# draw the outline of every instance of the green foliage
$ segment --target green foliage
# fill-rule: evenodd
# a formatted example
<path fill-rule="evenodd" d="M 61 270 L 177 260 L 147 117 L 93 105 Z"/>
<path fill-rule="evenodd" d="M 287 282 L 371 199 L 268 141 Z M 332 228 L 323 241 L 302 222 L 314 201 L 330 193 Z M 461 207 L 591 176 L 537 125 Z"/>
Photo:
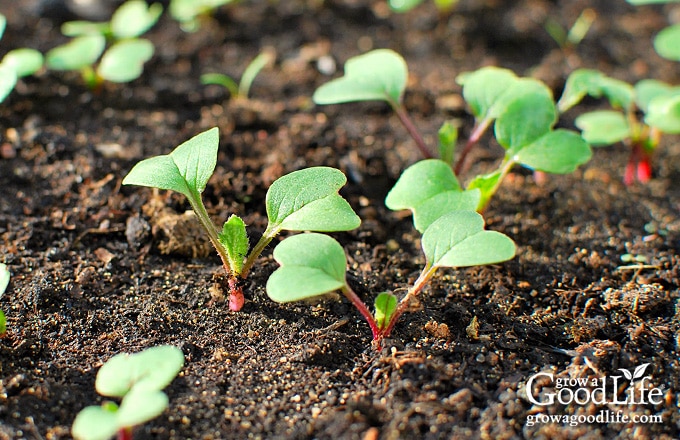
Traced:
<path fill-rule="evenodd" d="M 390 103 L 393 107 L 400 105 L 405 88 L 408 75 L 406 63 L 400 55 L 390 49 L 378 49 L 349 59 L 345 64 L 345 76 L 335 79 L 323 85 L 316 90 L 313 96 L 313 101 L 317 104 L 334 104 L 360 101 L 381 100 Z"/>
<path fill-rule="evenodd" d="M 388 0 L 389 8 L 398 13 L 404 13 L 409 11 L 422 3 L 425 0 Z M 444 12 L 449 11 L 458 3 L 458 0 L 434 0 L 434 4 L 439 10 Z"/>
<path fill-rule="evenodd" d="M 381 292 L 376 298 L 374 302 L 375 314 L 374 314 L 376 323 L 379 329 L 385 329 L 389 323 L 397 308 L 398 304 L 398 300 L 396 296 L 388 292 Z"/>
<path fill-rule="evenodd" d="M 249 243 L 246 231 L 246 226 L 242 219 L 232 214 L 224 224 L 222 230 L 219 235 L 219 241 L 226 249 L 229 260 L 229 264 L 235 273 L 241 273 L 244 261 L 249 249 Z"/>
<path fill-rule="evenodd" d="M 169 6 L 169 11 L 172 17 L 179 22 L 183 30 L 187 32 L 196 32 L 200 27 L 200 17 L 212 14 L 215 10 L 221 6 L 232 3 L 236 0 L 171 0 Z"/>
<path fill-rule="evenodd" d="M 0 61 L 0 103 L 4 100 L 14 88 L 19 78 L 34 74 L 43 66 L 43 57 L 41 53 L 33 49 L 27 48 L 19 48 L 7 52 Z M 0 13 L 0 40 L 6 28 L 6 17 Z"/>
<path fill-rule="evenodd" d="M 234 98 L 248 98 L 251 86 L 254 80 L 261 70 L 275 60 L 275 52 L 270 50 L 263 51 L 250 62 L 244 71 L 239 84 L 230 77 L 226 75 L 218 73 L 210 73 L 201 75 L 201 84 L 213 84 L 220 85 L 226 88 Z"/>
<path fill-rule="evenodd" d="M 135 354 L 121 353 L 110 359 L 99 370 L 95 384 L 98 393 L 104 396 L 122 398 L 120 406 L 108 401 L 100 406 L 90 406 L 82 410 L 75 418 L 72 429 L 72 434 L 76 440 L 107 440 L 120 431 L 129 429 L 146 422 L 160 415 L 168 405 L 168 398 L 161 390 L 171 383 L 184 365 L 184 356 L 181 350 L 173 346 L 156 346 Z"/>
<path fill-rule="evenodd" d="M 676 24 L 663 29 L 655 38 L 654 41 L 654 47 L 658 54 L 665 58 L 675 61 L 680 61 L 680 46 L 677 41 L 680 41 L 680 25 Z M 669 3 L 678 3 L 680 0 L 628 0 L 628 2 L 634 5 L 639 5 Z"/>
<path fill-rule="evenodd" d="M 152 42 L 138 37 L 146 32 L 158 21 L 163 9 L 160 3 L 149 5 L 143 0 L 128 0 L 117 9 L 109 22 L 98 23 L 86 21 L 76 21 L 64 23 L 61 33 L 74 38 L 67 43 L 54 48 L 46 54 L 46 63 L 49 68 L 55 70 L 79 70 L 89 87 L 95 88 L 105 80 L 120 83 L 129 82 L 139 77 L 143 70 L 143 65 L 153 56 L 154 48 Z M 111 46 L 107 49 L 107 41 L 112 41 Z"/>
<path fill-rule="evenodd" d="M 11 275 L 9 270 L 5 264 L 0 263 L 0 299 L 6 290 L 10 280 Z M 0 309 L 0 336 L 4 335 L 6 331 L 6 318 L 4 312 Z"/>
<path fill-rule="evenodd" d="M 453 162 L 456 144 L 458 139 L 458 128 L 449 122 L 445 122 L 439 129 L 438 134 L 439 158 L 448 164 L 452 164 Z"/>

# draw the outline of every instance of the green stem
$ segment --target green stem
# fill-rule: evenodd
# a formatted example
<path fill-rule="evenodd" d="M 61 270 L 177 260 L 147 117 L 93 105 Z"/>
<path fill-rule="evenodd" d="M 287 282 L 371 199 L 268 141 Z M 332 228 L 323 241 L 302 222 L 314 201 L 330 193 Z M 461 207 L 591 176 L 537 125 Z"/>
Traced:
<path fill-rule="evenodd" d="M 413 298 L 416 298 L 418 295 L 430 280 L 437 268 L 428 264 L 422 271 L 415 283 L 399 303 L 386 327 L 384 327 L 380 333 L 380 338 L 384 338 L 388 337 L 401 315 L 407 311 Z"/>
<path fill-rule="evenodd" d="M 257 243 L 252 249 L 247 258 L 241 270 L 240 277 L 244 279 L 246 278 L 250 270 L 259 256 L 267 246 L 279 232 L 280 229 L 273 227 L 269 224 L 260 239 Z"/>
<path fill-rule="evenodd" d="M 212 222 L 202 201 L 199 194 L 193 192 L 187 197 L 201 225 L 207 233 L 211 242 L 222 260 L 223 266 L 228 274 L 232 273 L 229 263 L 227 250 L 224 247 L 219 240 L 218 233 L 213 222 Z"/>

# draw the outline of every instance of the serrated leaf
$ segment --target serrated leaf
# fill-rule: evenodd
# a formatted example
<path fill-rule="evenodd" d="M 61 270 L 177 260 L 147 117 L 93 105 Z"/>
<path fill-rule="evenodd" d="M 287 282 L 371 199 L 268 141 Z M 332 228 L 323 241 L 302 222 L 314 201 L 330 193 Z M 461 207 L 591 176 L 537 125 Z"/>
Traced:
<path fill-rule="evenodd" d="M 163 389 L 174 379 L 184 364 L 184 355 L 178 347 L 166 345 L 149 348 L 136 354 L 121 353 L 113 357 L 101 367 L 97 374 L 95 387 L 99 393 L 105 396 L 122 397 L 133 389 L 154 391 Z"/>
<path fill-rule="evenodd" d="M 375 309 L 375 313 L 374 315 L 376 323 L 379 329 L 384 329 L 388 324 L 397 307 L 398 303 L 396 296 L 387 292 L 381 292 L 376 298 L 374 303 Z"/>
<path fill-rule="evenodd" d="M 135 165 L 121 183 L 128 185 L 137 185 L 177 191 L 190 198 L 194 197 L 193 193 L 198 194 L 202 193 L 216 166 L 219 137 L 218 128 L 212 128 L 195 136 L 182 144 L 168 155 L 157 156 L 143 160 Z"/>
<path fill-rule="evenodd" d="M 535 80 L 521 79 L 522 94 L 515 94 L 504 108 L 503 112 L 497 117 L 494 128 L 496 138 L 501 145 L 508 150 L 515 151 L 533 142 L 548 132 L 557 120 L 557 113 L 550 90 L 543 84 Z"/>
<path fill-rule="evenodd" d="M 529 145 L 519 150 L 514 157 L 515 161 L 531 169 L 556 174 L 564 174 L 573 172 L 577 167 L 589 161 L 592 156 L 591 148 L 585 140 L 578 134 L 572 131 L 561 129 L 549 132 Z"/>
<path fill-rule="evenodd" d="M 126 0 L 113 14 L 110 21 L 111 31 L 115 38 L 120 39 L 137 37 L 141 35 L 151 28 L 158 20 L 163 10 L 161 3 L 156 3 L 149 5 L 143 0 Z"/>
<path fill-rule="evenodd" d="M 346 200 L 339 195 L 338 191 L 346 182 L 346 178 L 342 172 L 336 169 L 328 167 L 312 167 L 290 173 L 276 180 L 268 190 L 266 198 L 266 207 L 270 226 L 274 231 L 283 230 L 303 231 L 308 230 L 329 232 L 356 229 L 360 224 L 360 220 Z"/>
<path fill-rule="evenodd" d="M 669 96 L 659 96 L 655 98 L 650 102 L 647 114 L 645 116 L 645 123 L 660 130 L 665 133 L 676 134 L 680 133 L 680 95 L 673 95 Z"/>
<path fill-rule="evenodd" d="M 408 70 L 405 60 L 397 53 L 388 49 L 377 49 L 356 57 L 350 58 L 345 64 L 345 73 L 343 77 L 334 79 L 318 88 L 313 95 L 313 101 L 317 104 L 334 104 L 358 101 L 383 100 L 395 105 L 401 102 L 402 96 L 405 89 L 408 75 Z"/>
<path fill-rule="evenodd" d="M 45 57 L 46 65 L 53 70 L 80 70 L 95 63 L 102 53 L 105 47 L 105 38 L 101 35 L 85 35 L 76 38 L 65 44 L 52 49 L 48 51 Z"/>
<path fill-rule="evenodd" d="M 571 73 L 567 79 L 562 95 L 557 104 L 557 108 L 561 114 L 577 104 L 587 95 L 595 97 L 601 96 L 600 88 L 599 84 L 601 79 L 604 75 L 599 71 L 590 69 L 577 69 Z"/>
<path fill-rule="evenodd" d="M 624 114 L 620 112 L 611 110 L 603 110 L 581 114 L 575 121 L 575 125 L 582 130 L 582 137 L 589 143 L 595 146 L 608 145 L 621 141 L 631 136 L 630 128 Z"/>
<path fill-rule="evenodd" d="M 474 116 L 479 120 L 496 117 L 490 112 L 498 102 L 501 96 L 507 92 L 519 79 L 511 70 L 491 66 L 479 69 L 473 72 L 467 72 L 460 75 L 455 80 L 463 86 L 463 97 L 470 107 Z"/>
<path fill-rule="evenodd" d="M 112 438 L 120 428 L 118 422 L 115 412 L 111 412 L 100 406 L 88 406 L 79 412 L 74 420 L 71 432 L 75 440 L 108 440 Z"/>
<path fill-rule="evenodd" d="M 145 39 L 133 39 L 118 42 L 111 46 L 104 54 L 100 63 L 97 68 L 97 74 L 108 81 L 119 83 L 123 83 L 131 81 L 139 77 L 142 73 L 144 64 L 153 56 L 154 51 L 154 47 L 152 43 Z"/>
<path fill-rule="evenodd" d="M 680 24 L 676 24 L 663 29 L 654 39 L 654 47 L 658 54 L 667 59 L 675 61 L 680 61 Z"/>
<path fill-rule="evenodd" d="M 28 48 L 21 48 L 10 51 L 4 56 L 0 65 L 12 68 L 16 73 L 16 77 L 22 77 L 30 75 L 36 72 L 42 67 L 44 60 L 42 54 L 36 50 Z"/>
<path fill-rule="evenodd" d="M 155 390 L 146 390 L 132 389 L 123 399 L 115 417 L 119 427 L 131 427 L 142 424 L 160 415 L 167 408 L 169 401 L 168 397 L 164 392 Z"/>
<path fill-rule="evenodd" d="M 331 237 L 316 233 L 307 233 L 290 237 L 282 241 L 275 249 L 273 253 L 274 258 L 281 266 L 270 277 L 267 282 L 266 288 L 268 296 L 273 300 L 279 302 L 287 302 L 296 301 L 321 295 L 342 288 L 345 284 L 346 258 L 344 251 L 341 245 Z"/>
<path fill-rule="evenodd" d="M 484 231 L 484 221 L 481 215 L 472 211 L 458 211 L 446 214 L 437 220 L 422 234 L 422 248 L 426 258 L 428 266 L 433 268 L 442 267 L 463 267 L 498 263 L 513 258 L 516 250 L 514 242 L 504 234 L 494 231 Z"/>
<path fill-rule="evenodd" d="M 242 219 L 235 215 L 231 215 L 227 222 L 224 223 L 222 231 L 218 235 L 220 241 L 227 251 L 229 262 L 229 266 L 236 275 L 239 275 L 243 266 L 244 259 L 249 249 L 249 243 L 246 231 L 246 226 Z"/>

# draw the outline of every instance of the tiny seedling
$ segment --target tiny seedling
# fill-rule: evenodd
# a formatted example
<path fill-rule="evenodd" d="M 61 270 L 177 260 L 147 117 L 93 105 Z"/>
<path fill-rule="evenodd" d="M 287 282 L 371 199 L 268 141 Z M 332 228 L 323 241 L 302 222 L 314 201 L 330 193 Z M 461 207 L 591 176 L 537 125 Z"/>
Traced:
<path fill-rule="evenodd" d="M 606 98 L 613 110 L 599 110 L 585 113 L 577 117 L 575 123 L 582 131 L 582 137 L 594 146 L 603 146 L 622 142 L 631 148 L 631 152 L 624 175 L 624 183 L 629 186 L 637 180 L 644 183 L 650 180 L 652 175 L 651 158 L 659 143 L 663 133 L 674 134 L 680 133 L 680 87 L 673 87 L 660 81 L 648 79 L 642 80 L 634 85 L 609 77 L 596 70 L 580 69 L 573 72 L 567 80 L 563 94 L 558 103 L 558 108 L 563 112 L 580 102 L 587 95 L 596 98 Z M 641 112 L 643 119 L 638 118 Z"/>
<path fill-rule="evenodd" d="M 121 183 L 128 185 L 138 185 L 176 191 L 186 196 L 201 225 L 207 233 L 221 259 L 228 276 L 229 304 L 231 310 L 239 311 L 245 302 L 239 281 L 245 278 L 260 254 L 280 231 L 320 231 L 325 232 L 350 230 L 359 227 L 360 220 L 346 200 L 337 193 L 346 182 L 346 178 L 341 171 L 327 167 L 312 167 L 287 174 L 273 182 L 266 195 L 266 206 L 268 224 L 261 238 L 250 251 L 246 225 L 240 217 L 232 215 L 219 231 L 210 218 L 200 196 L 216 166 L 219 141 L 218 129 L 214 128 L 197 135 L 179 146 L 172 153 L 146 159 L 136 164 Z"/>
<path fill-rule="evenodd" d="M 147 31 L 158 21 L 163 9 L 160 3 L 149 5 L 143 0 L 128 0 L 115 11 L 109 22 L 74 21 L 65 23 L 62 27 L 62 34 L 74 38 L 67 43 L 52 49 L 46 53 L 46 64 L 49 69 L 64 71 L 80 71 L 85 82 L 92 89 L 98 88 L 105 80 L 118 83 L 129 82 L 139 77 L 143 70 L 143 65 L 153 56 L 154 46 L 150 41 L 139 37 Z M 107 41 L 112 43 L 107 50 Z"/>
<path fill-rule="evenodd" d="M 9 270 L 5 264 L 0 263 L 0 299 L 5 292 L 9 283 L 11 275 Z M 0 308 L 0 338 L 6 333 L 6 317 L 3 311 Z"/>
<path fill-rule="evenodd" d="M 180 23 L 180 27 L 186 32 L 196 32 L 200 27 L 201 17 L 208 16 L 212 14 L 216 9 L 224 5 L 235 2 L 235 0 L 171 0 L 169 6 L 169 11 L 172 17 Z"/>
<path fill-rule="evenodd" d="M 676 61 L 680 61 L 680 44 L 677 43 L 680 41 L 680 24 L 674 24 L 663 29 L 654 37 L 654 48 L 659 55 L 670 60 Z M 655 4 L 666 3 L 678 3 L 680 0 L 627 0 L 630 4 L 637 5 Z"/>
<path fill-rule="evenodd" d="M 33 74 L 39 70 L 43 64 L 43 57 L 41 53 L 36 50 L 28 48 L 20 48 L 9 51 L 0 61 L 0 103 L 4 100 L 14 88 L 19 78 Z M 0 13 L 0 38 L 1 40 L 7 25 L 6 17 Z"/>
<path fill-rule="evenodd" d="M 493 125 L 495 138 L 505 151 L 504 158 L 496 170 L 488 174 L 474 177 L 467 185 L 467 189 L 478 189 L 480 193 L 478 210 L 484 209 L 504 178 L 516 164 L 538 171 L 556 174 L 572 173 L 578 166 L 587 162 L 592 156 L 591 148 L 578 133 L 570 130 L 554 128 L 558 115 L 552 93 L 545 84 L 535 79 L 518 77 L 510 70 L 493 67 L 486 67 L 473 72 L 462 74 L 456 79 L 463 85 L 463 95 L 475 117 L 475 124 L 455 166 L 455 177 L 462 173 L 465 159 L 474 145 L 478 143 L 484 133 Z M 355 101 L 374 100 L 384 100 L 390 104 L 426 158 L 430 157 L 429 149 L 408 115 L 401 101 L 404 91 L 408 74 L 406 64 L 402 57 L 391 50 L 379 49 L 348 60 L 345 66 L 345 75 L 319 87 L 313 95 L 314 102 L 318 104 L 332 104 Z M 446 122 L 439 131 L 439 149 L 441 157 L 450 163 L 453 157 L 457 138 L 456 127 Z"/>
<path fill-rule="evenodd" d="M 303 300 L 338 290 L 356 307 L 370 326 L 375 345 L 380 347 L 382 340 L 389 336 L 401 315 L 406 312 L 439 268 L 453 267 L 457 268 L 498 263 L 512 258 L 515 254 L 515 243 L 502 233 L 484 230 L 484 221 L 481 215 L 473 211 L 452 211 L 443 215 L 429 224 L 422 235 L 421 244 L 426 263 L 417 279 L 400 300 L 392 293 L 382 292 L 377 295 L 374 302 L 375 313 L 371 313 L 366 305 L 350 286 L 346 278 L 347 259 L 342 246 L 330 236 L 314 233 L 301 234 L 285 239 L 274 251 L 274 258 L 281 265 L 269 278 L 266 289 L 270 298 L 278 302 L 287 302 Z"/>
<path fill-rule="evenodd" d="M 238 98 L 247 99 L 249 95 L 251 85 L 260 71 L 275 60 L 275 52 L 271 50 L 265 50 L 253 59 L 245 69 L 239 83 L 232 78 L 224 74 L 218 73 L 211 73 L 203 74 L 200 79 L 203 84 L 215 84 L 225 87 L 233 98 Z"/>
<path fill-rule="evenodd" d="M 590 29 L 597 16 L 596 10 L 590 8 L 586 8 L 581 13 L 570 28 L 567 30 L 555 19 L 551 17 L 547 19 L 544 25 L 545 30 L 555 41 L 564 52 L 570 52 L 581 43 Z"/>
<path fill-rule="evenodd" d="M 396 12 L 401 13 L 407 12 L 411 10 L 425 1 L 423 0 L 388 0 L 388 4 L 391 9 Z M 442 12 L 447 12 L 451 10 L 458 2 L 458 0 L 434 0 L 434 3 L 438 10 Z"/>
<path fill-rule="evenodd" d="M 80 411 L 73 422 L 72 435 L 77 440 L 106 440 L 116 435 L 119 440 L 131 440 L 133 436 L 133 428 L 159 416 L 168 406 L 168 397 L 162 390 L 172 382 L 184 365 L 184 356 L 180 348 L 167 345 L 152 347 L 136 354 L 120 353 L 108 360 L 98 371 L 95 383 L 96 391 L 103 396 L 122 398 L 120 405 L 108 400 L 99 406 L 89 406 Z"/>

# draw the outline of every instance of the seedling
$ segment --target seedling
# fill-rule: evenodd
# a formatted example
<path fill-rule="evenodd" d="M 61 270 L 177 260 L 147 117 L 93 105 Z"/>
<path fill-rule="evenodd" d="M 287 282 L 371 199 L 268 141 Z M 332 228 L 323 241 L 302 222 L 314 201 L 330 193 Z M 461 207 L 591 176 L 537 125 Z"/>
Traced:
<path fill-rule="evenodd" d="M 184 356 L 180 348 L 167 345 L 153 347 L 136 354 L 120 353 L 108 360 L 98 371 L 95 384 L 96 391 L 103 396 L 122 398 L 120 405 L 108 400 L 100 406 L 89 406 L 80 411 L 73 422 L 72 435 L 77 440 L 106 440 L 116 435 L 119 440 L 132 440 L 134 427 L 142 424 L 160 415 L 168 406 L 168 396 L 161 391 L 172 382 L 184 365 Z"/>
<path fill-rule="evenodd" d="M 0 262 L 0 298 L 4 293 L 9 283 L 11 274 L 6 265 Z M 6 333 L 6 318 L 4 313 L 0 308 L 0 338 Z"/>
<path fill-rule="evenodd" d="M 359 226 L 360 220 L 346 200 L 337 193 L 346 182 L 346 177 L 338 170 L 327 167 L 313 167 L 293 172 L 278 179 L 271 185 L 266 196 L 266 206 L 268 224 L 261 238 L 249 252 L 249 243 L 245 224 L 240 217 L 233 215 L 225 222 L 222 228 L 218 230 L 210 218 L 200 196 L 216 166 L 219 137 L 217 127 L 196 136 L 177 147 L 172 153 L 143 160 L 133 167 L 122 183 L 176 191 L 186 196 L 201 225 L 208 235 L 219 256 L 228 275 L 229 305 L 231 310 L 238 311 L 243 305 L 244 301 L 240 280 L 245 279 L 259 255 L 280 231 L 320 231 L 325 232 L 351 230 Z"/>
<path fill-rule="evenodd" d="M 469 105 L 475 117 L 475 125 L 456 163 L 454 179 L 463 172 L 465 157 L 493 123 L 495 138 L 505 150 L 504 158 L 496 170 L 489 174 L 476 176 L 467 184 L 467 189 L 478 189 L 480 193 L 478 210 L 484 209 L 504 178 L 516 164 L 538 171 L 557 174 L 570 173 L 593 156 L 590 147 L 577 132 L 564 129 L 554 129 L 558 114 L 551 91 L 540 81 L 528 78 L 519 78 L 511 71 L 494 67 L 488 67 L 461 75 L 456 79 L 463 85 L 463 96 Z M 345 76 L 331 81 L 317 89 L 312 99 L 318 104 L 331 104 L 367 100 L 384 100 L 390 104 L 426 158 L 432 156 L 401 102 L 408 74 L 405 61 L 396 53 L 390 50 L 380 49 L 348 60 L 345 66 Z M 457 135 L 455 127 L 445 123 L 439 133 L 439 148 L 441 156 L 449 162 L 453 156 Z"/>
<path fill-rule="evenodd" d="M 424 2 L 424 0 L 388 0 L 388 3 L 391 9 L 396 12 L 401 13 L 407 12 Z M 435 5 L 437 9 L 443 12 L 447 12 L 451 10 L 458 2 L 458 0 L 434 0 Z"/>
<path fill-rule="evenodd" d="M 590 8 L 586 8 L 581 13 L 569 29 L 565 29 L 558 21 L 551 17 L 547 19 L 544 25 L 545 30 L 555 41 L 563 51 L 570 52 L 581 43 L 590 29 L 597 16 L 595 10 Z"/>
<path fill-rule="evenodd" d="M 181 28 L 186 32 L 196 32 L 200 27 L 201 17 L 208 16 L 212 14 L 219 7 L 233 2 L 236 0 L 170 0 L 169 9 L 171 16 L 180 23 Z"/>
<path fill-rule="evenodd" d="M 346 274 L 347 260 L 342 246 L 330 236 L 314 233 L 302 234 L 285 239 L 274 251 L 274 258 L 281 265 L 269 278 L 266 289 L 270 298 L 278 302 L 287 302 L 303 300 L 338 290 L 357 308 L 371 328 L 374 344 L 379 348 L 383 339 L 389 336 L 401 315 L 406 312 L 440 267 L 464 267 L 497 263 L 508 260 L 515 255 L 515 246 L 513 241 L 502 233 L 484 230 L 484 221 L 481 215 L 473 211 L 454 211 L 445 214 L 434 221 L 424 230 L 421 243 L 426 262 L 417 280 L 400 300 L 393 293 L 383 292 L 377 295 L 374 303 L 375 311 L 373 315 L 360 297 L 356 294 L 347 281 Z"/>
<path fill-rule="evenodd" d="M 33 74 L 39 70 L 43 64 L 43 57 L 41 53 L 33 49 L 27 48 L 21 48 L 12 50 L 5 54 L 0 63 L 0 103 L 4 100 L 14 88 L 19 78 Z M 6 17 L 0 13 L 0 39 L 2 39 L 6 26 Z"/>
<path fill-rule="evenodd" d="M 573 72 L 567 80 L 563 94 L 557 106 L 563 112 L 580 102 L 586 95 L 597 98 L 606 97 L 613 110 L 601 110 L 585 113 L 576 118 L 575 124 L 583 131 L 582 136 L 594 146 L 603 146 L 622 142 L 631 148 L 631 152 L 624 175 L 624 183 L 631 186 L 636 180 L 644 183 L 650 180 L 652 175 L 651 158 L 660 141 L 662 133 L 676 134 L 680 132 L 680 87 L 673 87 L 660 81 L 647 79 L 640 81 L 633 86 L 622 81 L 608 77 L 596 70 L 580 69 Z M 638 115 L 640 111 L 643 116 L 641 121 Z"/>
<path fill-rule="evenodd" d="M 265 50 L 253 59 L 245 69 L 239 83 L 232 78 L 224 74 L 218 73 L 213 73 L 203 74 L 200 79 L 203 84 L 215 84 L 225 87 L 233 98 L 239 98 L 248 99 L 250 88 L 255 78 L 261 70 L 275 60 L 275 53 L 270 50 Z"/>
<path fill-rule="evenodd" d="M 670 60 L 676 61 L 680 61 L 680 46 L 677 41 L 680 41 L 680 24 L 674 24 L 663 29 L 654 37 L 654 48 L 659 55 Z M 629 3 L 636 5 L 667 3 L 678 3 L 678 0 L 628 0 Z"/>
<path fill-rule="evenodd" d="M 50 69 L 64 71 L 80 71 L 85 82 L 92 89 L 98 88 L 105 80 L 118 83 L 129 82 L 139 77 L 143 70 L 143 65 L 153 56 L 154 46 L 150 41 L 139 37 L 151 28 L 157 21 L 163 9 L 160 3 L 149 5 L 143 0 L 129 0 L 116 10 L 109 22 L 74 21 L 65 23 L 62 27 L 62 34 L 73 38 L 70 42 L 52 49 L 46 54 L 46 64 Z M 112 43 L 107 50 L 107 41 Z"/>

